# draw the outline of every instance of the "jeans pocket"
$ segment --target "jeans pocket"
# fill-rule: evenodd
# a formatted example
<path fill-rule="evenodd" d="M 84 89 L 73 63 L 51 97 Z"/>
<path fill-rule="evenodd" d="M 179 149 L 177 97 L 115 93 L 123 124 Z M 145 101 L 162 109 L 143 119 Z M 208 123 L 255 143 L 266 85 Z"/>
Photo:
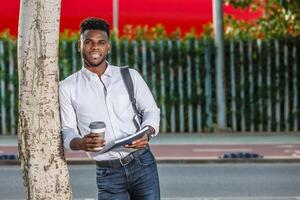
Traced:
<path fill-rule="evenodd" d="M 140 164 L 145 166 L 153 164 L 155 161 L 155 159 L 153 155 L 150 150 L 148 150 L 142 154 L 137 158 L 139 159 L 137 159 Z"/>
<path fill-rule="evenodd" d="M 96 172 L 97 178 L 101 178 L 102 177 L 107 176 L 108 173 L 109 175 L 109 170 L 111 169 L 107 168 L 98 168 L 97 166 Z"/>

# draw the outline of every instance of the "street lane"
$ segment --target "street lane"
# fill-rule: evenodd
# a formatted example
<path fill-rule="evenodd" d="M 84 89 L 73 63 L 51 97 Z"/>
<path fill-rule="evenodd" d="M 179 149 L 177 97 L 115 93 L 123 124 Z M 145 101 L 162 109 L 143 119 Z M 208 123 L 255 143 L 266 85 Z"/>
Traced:
<path fill-rule="evenodd" d="M 300 200 L 300 163 L 280 163 L 263 164 L 255 163 L 226 163 L 222 164 L 158 164 L 159 171 L 162 199 L 167 200 L 185 200 L 244 200 Z M 96 199 L 96 189 L 94 173 L 95 166 L 91 165 L 73 165 L 69 166 L 73 189 L 74 199 L 90 199 L 88 200 Z M 14 200 L 25 199 L 25 194 L 21 178 L 20 168 L 17 166 L 0 166 L 0 199 Z"/>
<path fill-rule="evenodd" d="M 201 160 L 206 159 L 213 160 L 217 159 L 225 153 L 236 152 L 247 152 L 256 153 L 263 156 L 266 160 L 275 159 L 288 159 L 292 160 L 300 158 L 300 144 L 269 144 L 264 144 L 154 144 L 150 146 L 157 160 L 193 160 L 197 159 Z M 67 160 L 90 160 L 84 152 L 76 151 L 66 151 L 66 156 Z M 0 146 L 0 153 L 5 154 L 17 154 L 17 146 Z"/>

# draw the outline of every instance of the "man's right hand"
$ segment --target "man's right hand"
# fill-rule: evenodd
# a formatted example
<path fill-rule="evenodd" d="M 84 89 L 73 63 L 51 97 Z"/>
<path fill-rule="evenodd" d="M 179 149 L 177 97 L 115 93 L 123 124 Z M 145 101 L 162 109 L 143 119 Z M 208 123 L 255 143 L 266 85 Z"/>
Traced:
<path fill-rule="evenodd" d="M 98 149 L 94 149 L 97 148 L 104 147 L 105 145 L 105 140 L 102 138 L 96 133 L 91 133 L 86 135 L 82 138 L 75 138 L 71 141 L 70 146 L 72 150 L 81 150 L 91 152 L 96 152 L 100 150 Z"/>

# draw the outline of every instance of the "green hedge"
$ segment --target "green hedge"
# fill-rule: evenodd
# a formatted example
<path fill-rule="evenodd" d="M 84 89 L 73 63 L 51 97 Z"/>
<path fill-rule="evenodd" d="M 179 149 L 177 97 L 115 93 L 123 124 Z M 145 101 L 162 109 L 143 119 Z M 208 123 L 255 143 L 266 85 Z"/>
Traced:
<path fill-rule="evenodd" d="M 112 37 L 112 48 L 109 60 L 112 65 L 128 65 L 138 70 L 147 82 L 155 97 L 161 109 L 161 132 L 209 132 L 214 130 L 216 126 L 216 110 L 214 48 L 213 41 L 201 39 L 191 35 L 184 39 L 160 37 L 149 39 L 143 37 L 135 39 L 124 37 L 119 39 Z M 225 66 L 227 126 L 234 131 L 298 131 L 299 113 L 298 109 L 299 93 L 299 55 L 299 37 L 293 38 L 276 39 L 261 41 L 255 40 L 225 41 Z M 2 134 L 15 134 L 17 118 L 17 81 L 16 42 L 7 38 L 0 40 L 0 63 L 1 97 L 0 101 L 1 113 L 1 121 L 0 126 Z M 60 77 L 62 79 L 81 68 L 81 62 L 77 47 L 75 37 L 71 39 L 62 39 L 60 43 L 59 55 Z M 4 48 L 1 53 L 1 44 Z M 277 42 L 279 47 L 274 47 Z"/>

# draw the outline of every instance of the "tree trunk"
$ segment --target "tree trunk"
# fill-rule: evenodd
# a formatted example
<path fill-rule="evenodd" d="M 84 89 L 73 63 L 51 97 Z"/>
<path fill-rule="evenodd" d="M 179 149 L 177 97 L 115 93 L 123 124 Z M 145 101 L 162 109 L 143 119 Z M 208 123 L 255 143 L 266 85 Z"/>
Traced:
<path fill-rule="evenodd" d="M 59 29 L 61 0 L 21 0 L 19 23 L 18 48 L 19 92 L 19 128 L 18 132 L 19 140 L 19 151 L 24 184 L 27 191 L 27 199 L 64 200 L 72 199 L 70 180 L 64 155 L 60 132 L 60 124 L 58 98 L 58 83 L 59 79 L 58 58 Z"/>

